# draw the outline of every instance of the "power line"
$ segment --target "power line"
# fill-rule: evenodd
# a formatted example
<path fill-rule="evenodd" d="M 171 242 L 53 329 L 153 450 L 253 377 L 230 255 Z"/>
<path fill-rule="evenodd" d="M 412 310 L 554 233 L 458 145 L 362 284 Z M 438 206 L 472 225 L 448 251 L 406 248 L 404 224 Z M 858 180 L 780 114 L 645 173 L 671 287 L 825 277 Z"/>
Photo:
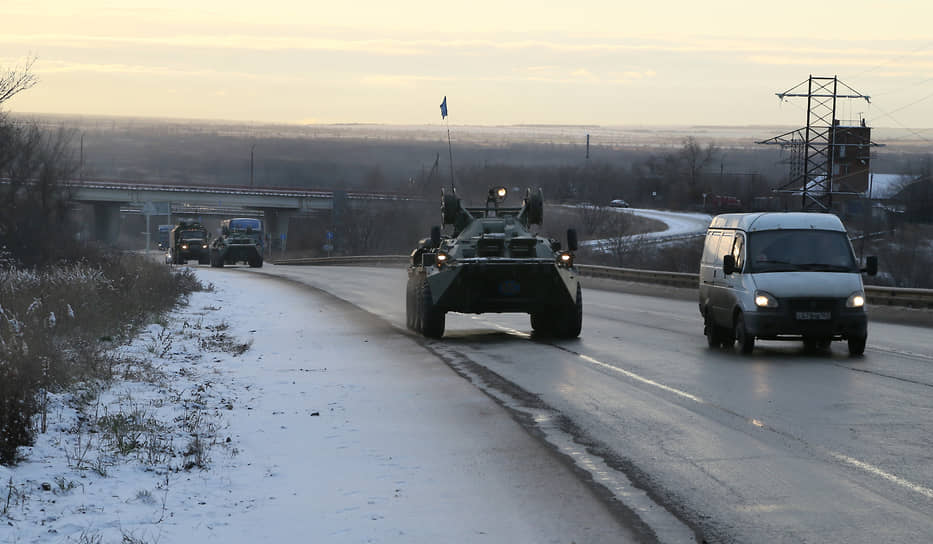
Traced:
<path fill-rule="evenodd" d="M 918 52 L 929 48 L 933 43 L 933 41 L 930 41 L 909 52 L 890 58 L 874 66 L 854 75 L 851 79 L 854 79 L 882 67 L 893 63 L 906 57 L 914 55 Z"/>

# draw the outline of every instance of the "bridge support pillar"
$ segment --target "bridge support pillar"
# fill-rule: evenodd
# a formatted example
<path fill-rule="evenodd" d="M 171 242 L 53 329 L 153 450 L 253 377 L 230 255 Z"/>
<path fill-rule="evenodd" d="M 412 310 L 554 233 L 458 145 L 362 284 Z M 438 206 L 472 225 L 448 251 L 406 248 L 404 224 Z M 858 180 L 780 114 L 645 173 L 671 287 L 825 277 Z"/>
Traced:
<path fill-rule="evenodd" d="M 267 254 L 271 255 L 273 250 L 284 253 L 288 246 L 288 228 L 290 219 L 296 215 L 296 211 L 288 210 L 269 208 L 263 210 L 264 218 L 264 226 L 267 237 Z"/>
<path fill-rule="evenodd" d="M 120 211 L 120 204 L 108 203 L 95 203 L 93 206 L 93 229 L 92 236 L 97 241 L 112 245 L 117 243 L 120 233 L 121 222 Z"/>

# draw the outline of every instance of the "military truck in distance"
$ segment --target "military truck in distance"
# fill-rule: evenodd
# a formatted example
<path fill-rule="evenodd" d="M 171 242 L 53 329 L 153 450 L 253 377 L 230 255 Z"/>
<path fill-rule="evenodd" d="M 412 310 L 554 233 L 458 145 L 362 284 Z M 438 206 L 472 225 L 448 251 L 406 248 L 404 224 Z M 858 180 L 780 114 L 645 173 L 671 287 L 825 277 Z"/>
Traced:
<path fill-rule="evenodd" d="M 263 266 L 263 242 L 262 223 L 259 219 L 249 218 L 234 218 L 221 221 L 221 233 L 212 243 L 210 249 L 210 263 L 212 267 L 222 267 L 226 264 L 247 263 L 250 267 L 257 268 Z"/>
<path fill-rule="evenodd" d="M 541 225 L 543 218 L 543 199 L 541 191 L 527 190 L 521 208 L 500 206 L 508 193 L 504 187 L 490 189 L 485 206 L 481 208 L 465 208 L 455 190 L 442 194 L 442 223 L 452 233 L 444 236 L 440 226 L 433 227 L 430 238 L 422 239 L 411 255 L 406 293 L 407 327 L 430 338 L 440 338 L 444 334 L 446 313 L 524 312 L 530 314 L 531 326 L 536 336 L 566 338 L 578 337 L 582 326 L 582 293 L 574 262 L 574 252 L 577 248 L 576 230 L 567 229 L 567 250 L 562 250 L 559 241 L 538 236 L 531 231 L 531 225 Z"/>
<path fill-rule="evenodd" d="M 195 221 L 182 220 L 169 232 L 168 249 L 168 259 L 173 264 L 186 264 L 189 260 L 197 259 L 200 264 L 207 264 L 209 257 L 208 245 L 209 241 L 208 231 L 203 225 Z"/>

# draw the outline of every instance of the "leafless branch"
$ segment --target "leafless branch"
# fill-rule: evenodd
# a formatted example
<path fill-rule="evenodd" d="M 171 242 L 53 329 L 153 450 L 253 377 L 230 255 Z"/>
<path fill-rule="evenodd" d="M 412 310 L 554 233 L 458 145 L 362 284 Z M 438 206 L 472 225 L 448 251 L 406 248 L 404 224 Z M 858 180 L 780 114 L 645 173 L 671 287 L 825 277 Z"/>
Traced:
<path fill-rule="evenodd" d="M 20 92 L 31 88 L 38 82 L 38 78 L 32 73 L 32 68 L 38 57 L 29 57 L 22 65 L 0 72 L 0 105 L 7 101 Z"/>

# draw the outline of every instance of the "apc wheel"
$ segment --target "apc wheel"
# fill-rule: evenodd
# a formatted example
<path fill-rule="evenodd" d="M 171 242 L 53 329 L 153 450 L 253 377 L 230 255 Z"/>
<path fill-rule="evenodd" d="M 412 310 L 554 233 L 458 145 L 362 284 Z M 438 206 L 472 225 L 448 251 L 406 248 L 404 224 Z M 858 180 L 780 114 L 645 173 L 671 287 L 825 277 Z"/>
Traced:
<path fill-rule="evenodd" d="M 532 313 L 530 315 L 530 322 L 535 336 L 546 337 L 552 336 L 554 333 L 555 325 L 553 317 L 550 312 L 545 311 Z"/>
<path fill-rule="evenodd" d="M 566 308 L 563 316 L 561 316 L 557 332 L 557 337 L 570 339 L 578 337 L 582 329 L 582 318 L 583 310 L 582 289 L 578 283 L 577 290 L 576 303 Z"/>
<path fill-rule="evenodd" d="M 421 289 L 420 300 L 421 332 L 425 337 L 438 339 L 443 336 L 445 327 L 445 313 L 437 308 L 433 301 L 429 285 L 426 279 L 422 282 Z"/>
<path fill-rule="evenodd" d="M 747 330 L 743 313 L 739 312 L 735 318 L 734 333 L 734 337 L 738 344 L 740 349 L 743 354 L 750 354 L 754 349 L 754 344 L 755 340 L 754 336 L 750 335 Z"/>
<path fill-rule="evenodd" d="M 215 268 L 219 268 L 223 267 L 223 261 L 219 253 L 220 252 L 210 252 L 210 266 Z"/>
<path fill-rule="evenodd" d="M 199 265 L 202 265 L 209 264 L 210 260 L 210 256 L 201 256 L 198 260 Z"/>
<path fill-rule="evenodd" d="M 866 345 L 867 340 L 867 336 L 860 336 L 856 337 L 848 337 L 848 347 L 850 356 L 854 357 L 863 356 Z"/>
<path fill-rule="evenodd" d="M 263 261 L 262 257 L 256 257 L 258 258 L 251 259 L 248 261 L 248 265 L 252 268 L 261 268 L 263 265 Z"/>
<path fill-rule="evenodd" d="M 406 305 L 406 327 L 410 330 L 415 330 L 415 325 L 416 307 L 413 283 L 410 276 L 406 284 L 406 293 L 405 297 Z"/>

